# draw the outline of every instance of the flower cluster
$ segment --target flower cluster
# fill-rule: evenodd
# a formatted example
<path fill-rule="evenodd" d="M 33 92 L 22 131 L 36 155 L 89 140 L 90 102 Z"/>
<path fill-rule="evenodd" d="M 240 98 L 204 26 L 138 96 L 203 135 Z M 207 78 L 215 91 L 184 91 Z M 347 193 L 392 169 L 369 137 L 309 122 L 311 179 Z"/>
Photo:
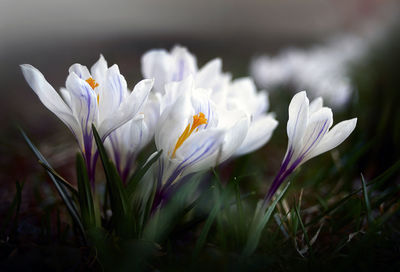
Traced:
<path fill-rule="evenodd" d="M 360 58 L 366 52 L 366 41 L 360 38 L 352 36 L 348 36 L 336 39 L 324 45 L 315 46 L 308 50 L 294 48 L 286 50 L 274 57 L 264 55 L 253 60 L 250 69 L 257 83 L 261 86 L 272 89 L 277 85 L 290 84 L 296 89 L 305 89 L 309 91 L 313 97 L 322 97 L 332 106 L 339 109 L 345 106 L 351 97 L 353 90 L 350 80 L 349 71 L 349 64 Z"/>
<path fill-rule="evenodd" d="M 268 113 L 269 103 L 267 91 L 257 91 L 252 78 L 243 78 L 232 80 L 231 75 L 222 71 L 222 61 L 217 59 L 212 60 L 199 69 L 196 58 L 184 47 L 176 46 L 170 52 L 162 49 L 148 51 L 142 58 L 142 72 L 145 79 L 141 81 L 130 92 L 125 79 L 120 73 L 117 65 L 109 66 L 102 55 L 90 70 L 79 64 L 75 64 L 70 67 L 65 88 L 60 88 L 60 94 L 51 86 L 37 69 L 30 65 L 21 65 L 22 71 L 28 83 L 44 105 L 64 122 L 74 135 L 85 160 L 91 182 L 94 186 L 96 164 L 98 153 L 94 140 L 92 124 L 96 127 L 103 142 L 119 173 L 122 180 L 126 183 L 135 168 L 136 158 L 140 151 L 154 139 L 157 151 L 163 151 L 154 168 L 157 188 L 156 203 L 162 203 L 168 192 L 178 181 L 189 174 L 211 168 L 231 158 L 252 152 L 264 146 L 269 140 L 278 124 L 273 113 Z M 304 91 L 294 96 L 289 108 L 288 134 L 289 138 L 288 150 L 280 171 L 266 198 L 270 198 L 284 180 L 294 169 L 307 160 L 337 146 L 352 132 L 356 123 L 355 119 L 343 122 L 328 131 L 332 123 L 332 111 L 328 108 L 322 107 L 322 98 L 316 99 L 310 106 Z"/>

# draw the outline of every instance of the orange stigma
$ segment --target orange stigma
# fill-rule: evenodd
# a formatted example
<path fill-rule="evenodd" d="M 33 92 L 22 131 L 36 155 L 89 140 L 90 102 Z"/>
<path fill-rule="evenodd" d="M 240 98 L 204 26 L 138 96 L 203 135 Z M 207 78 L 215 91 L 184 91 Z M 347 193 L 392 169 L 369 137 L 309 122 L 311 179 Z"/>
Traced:
<path fill-rule="evenodd" d="M 207 124 L 207 120 L 202 112 L 201 111 L 198 115 L 194 115 L 192 124 L 189 123 L 187 126 L 184 131 L 178 139 L 177 141 L 173 152 L 171 158 L 174 158 L 176 152 L 185 141 L 195 130 L 197 128 L 196 132 L 197 131 L 199 126 L 205 124 Z"/>
<path fill-rule="evenodd" d="M 86 82 L 90 85 L 93 90 L 100 85 L 91 77 L 87 79 L 86 78 Z"/>

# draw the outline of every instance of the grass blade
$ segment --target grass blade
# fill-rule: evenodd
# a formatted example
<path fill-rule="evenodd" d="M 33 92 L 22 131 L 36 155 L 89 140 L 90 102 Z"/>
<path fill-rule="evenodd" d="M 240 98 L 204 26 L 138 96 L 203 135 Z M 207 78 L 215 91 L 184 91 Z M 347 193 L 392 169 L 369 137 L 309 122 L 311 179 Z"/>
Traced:
<path fill-rule="evenodd" d="M 39 159 L 39 164 L 43 167 L 48 171 L 52 173 L 53 176 L 67 188 L 76 196 L 78 196 L 78 191 L 72 184 L 67 181 L 62 177 L 53 169 L 47 165 L 47 164 L 40 160 Z"/>
<path fill-rule="evenodd" d="M 115 166 L 111 162 L 107 154 L 101 139 L 94 125 L 92 125 L 93 132 L 95 141 L 98 149 L 99 154 L 106 176 L 106 177 L 110 199 L 112 214 L 112 218 L 114 225 L 114 227 L 118 235 L 124 237 L 131 238 L 134 230 L 134 226 L 132 216 L 132 212 L 128 204 L 126 193 L 121 179 Z"/>
<path fill-rule="evenodd" d="M 69 213 L 76 224 L 83 238 L 86 244 L 86 237 L 83 225 L 76 206 L 74 202 L 66 190 L 64 184 L 59 181 L 49 170 L 46 170 L 55 187 L 61 198 L 65 204 Z M 24 139 L 39 161 L 40 161 L 49 168 L 53 169 L 44 157 L 30 140 L 23 130 L 20 127 L 20 131 Z"/>
<path fill-rule="evenodd" d="M 277 204 L 281 199 L 286 192 L 290 185 L 289 181 L 286 186 L 284 188 L 275 199 L 268 208 L 266 212 L 263 216 L 261 220 L 260 220 L 257 225 L 257 216 L 255 217 L 252 225 L 250 228 L 249 236 L 244 249 L 242 255 L 247 256 L 251 256 L 254 251 L 257 247 L 263 230 L 268 222 Z"/>
<path fill-rule="evenodd" d="M 371 213 L 371 207 L 369 198 L 367 188 L 366 182 L 364 178 L 363 174 L 361 174 L 362 188 L 365 205 L 366 212 L 367 216 L 368 223 L 371 224 L 372 220 Z"/>
<path fill-rule="evenodd" d="M 300 215 L 299 208 L 298 206 L 295 206 L 295 213 L 298 219 L 298 221 L 300 224 L 300 226 L 303 232 L 305 241 L 306 241 L 307 246 L 310 251 L 311 251 L 311 245 L 309 237 L 302 220 Z"/>
<path fill-rule="evenodd" d="M 96 218 L 93 200 L 91 188 L 87 171 L 85 163 L 82 155 L 78 153 L 76 157 L 77 183 L 78 181 L 78 197 L 80 205 L 81 214 L 83 223 L 86 229 L 91 229 L 97 227 Z"/>
<path fill-rule="evenodd" d="M 144 164 L 139 167 L 138 168 L 129 180 L 128 180 L 126 188 L 127 192 L 127 197 L 128 195 L 129 199 L 134 192 L 139 181 L 140 181 L 150 168 L 158 159 L 161 155 L 162 154 L 162 150 L 160 150 L 149 158 Z"/>
<path fill-rule="evenodd" d="M 331 213 L 345 203 L 354 196 L 361 192 L 363 188 L 360 188 L 350 193 L 345 197 L 334 204 L 328 209 L 324 212 L 319 215 L 306 224 L 306 226 L 311 225 L 318 221 L 322 218 Z M 388 169 L 383 173 L 369 182 L 370 183 L 366 184 L 366 188 L 373 185 L 374 187 L 378 187 L 389 178 L 395 174 L 400 168 L 400 160 L 399 160 L 395 163 Z"/>
<path fill-rule="evenodd" d="M 203 247 L 210 229 L 218 214 L 221 208 L 221 202 L 222 204 L 224 197 L 224 193 L 221 197 L 215 200 L 215 205 L 207 219 L 199 237 L 197 240 L 194 251 L 193 255 L 194 257 L 198 256 L 198 255 L 200 251 Z"/>

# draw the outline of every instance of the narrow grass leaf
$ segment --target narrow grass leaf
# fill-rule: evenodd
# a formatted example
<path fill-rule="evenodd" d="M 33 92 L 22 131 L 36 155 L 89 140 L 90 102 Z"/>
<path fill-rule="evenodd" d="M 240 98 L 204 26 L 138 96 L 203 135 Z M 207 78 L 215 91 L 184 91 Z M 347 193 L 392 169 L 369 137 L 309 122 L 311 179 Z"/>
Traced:
<path fill-rule="evenodd" d="M 66 190 L 64 184 L 57 179 L 51 172 L 47 170 L 47 172 L 61 198 L 65 204 L 69 213 L 76 224 L 84 240 L 84 243 L 86 243 L 86 237 L 83 225 L 75 204 L 71 197 Z M 44 157 L 30 140 L 23 130 L 20 127 L 19 129 L 24 139 L 39 161 L 40 161 L 48 167 L 52 168 Z"/>
<path fill-rule="evenodd" d="M 162 150 L 160 150 L 147 161 L 142 165 L 138 167 L 138 168 L 131 177 L 128 181 L 127 184 L 126 188 L 128 197 L 132 197 L 131 196 L 134 192 L 139 182 L 147 172 L 150 168 L 158 159 L 161 155 L 162 154 Z"/>
<path fill-rule="evenodd" d="M 260 220 L 257 225 L 258 216 L 254 218 L 254 219 L 256 223 L 251 227 L 250 228 L 249 236 L 244 249 L 241 255 L 248 256 L 252 255 L 254 251 L 257 247 L 263 230 L 268 222 L 277 204 L 282 198 L 283 196 L 286 192 L 290 185 L 289 181 L 286 186 L 284 188 L 275 199 L 268 208 L 265 214 L 263 215 L 261 220 Z"/>
<path fill-rule="evenodd" d="M 310 240 L 308 236 L 308 234 L 306 230 L 300 215 L 299 208 L 297 205 L 295 208 L 295 212 L 299 222 L 304 235 L 304 238 L 306 242 L 308 249 L 311 250 L 311 245 Z"/>
<path fill-rule="evenodd" d="M 43 167 L 48 171 L 52 173 L 55 178 L 60 182 L 67 188 L 76 196 L 78 196 L 78 191 L 72 184 L 67 181 L 57 173 L 54 169 L 50 167 L 45 163 L 43 161 L 39 160 L 39 164 Z"/>
<path fill-rule="evenodd" d="M 82 220 L 84 225 L 86 229 L 91 229 L 97 227 L 93 199 L 88 175 L 85 163 L 82 155 L 78 153 L 76 157 L 77 183 L 78 181 L 78 197 L 80 205 Z"/>
<path fill-rule="evenodd" d="M 107 154 L 103 144 L 99 135 L 94 125 L 92 126 L 94 137 L 98 150 L 101 161 L 105 172 L 106 178 L 110 199 L 112 214 L 112 220 L 113 220 L 115 229 L 118 235 L 129 238 L 133 235 L 134 229 L 131 209 L 128 204 L 126 193 L 124 189 L 122 181 L 115 166 L 111 162 Z"/>
<path fill-rule="evenodd" d="M 372 221 L 371 212 L 371 207 L 369 198 L 367 188 L 366 182 L 364 177 L 362 173 L 361 172 L 361 176 L 362 186 L 363 194 L 365 206 L 367 217 L 368 222 L 370 225 Z"/>
<path fill-rule="evenodd" d="M 193 256 L 195 257 L 197 256 L 204 245 L 210 229 L 217 215 L 221 208 L 221 203 L 223 199 L 223 197 L 220 199 L 216 199 L 215 201 L 215 205 L 207 219 L 199 237 L 197 240 L 195 247 Z"/>

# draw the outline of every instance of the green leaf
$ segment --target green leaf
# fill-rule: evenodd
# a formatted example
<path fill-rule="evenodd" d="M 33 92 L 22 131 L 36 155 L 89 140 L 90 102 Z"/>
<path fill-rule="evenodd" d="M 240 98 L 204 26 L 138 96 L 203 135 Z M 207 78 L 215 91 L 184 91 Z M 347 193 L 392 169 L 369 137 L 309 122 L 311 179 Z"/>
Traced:
<path fill-rule="evenodd" d="M 72 218 L 74 223 L 78 226 L 78 228 L 84 240 L 84 243 L 86 243 L 86 237 L 83 225 L 75 204 L 73 200 L 66 190 L 65 185 L 61 182 L 48 170 L 46 170 L 56 189 L 66 206 L 68 211 Z M 39 161 L 40 161 L 50 169 L 53 169 L 44 157 L 30 140 L 23 130 L 20 127 L 19 129 L 24 139 Z"/>
<path fill-rule="evenodd" d="M 45 163 L 40 160 L 39 159 L 39 164 L 43 167 L 48 171 L 52 173 L 55 178 L 60 182 L 67 188 L 76 196 L 78 196 L 78 191 L 72 184 L 67 181 L 62 177 L 53 169 L 50 167 Z"/>
<path fill-rule="evenodd" d="M 93 200 L 91 188 L 87 171 L 85 163 L 82 156 L 79 152 L 76 157 L 77 183 L 78 181 L 78 196 L 80 207 L 82 219 L 84 225 L 86 230 L 94 228 L 98 226 L 96 220 L 95 210 Z"/>
<path fill-rule="evenodd" d="M 147 172 L 150 168 L 158 159 L 161 155 L 162 154 L 162 150 L 160 150 L 150 157 L 143 165 L 139 166 L 137 170 L 134 173 L 128 181 L 126 187 L 127 195 L 130 199 L 134 192 L 139 182 Z"/>
<path fill-rule="evenodd" d="M 206 221 L 199 237 L 197 240 L 194 251 L 193 256 L 195 259 L 204 245 L 210 229 L 221 208 L 222 203 L 225 195 L 224 194 L 220 197 L 222 198 L 215 197 L 215 202 L 214 207 L 211 211 L 211 212 Z"/>
<path fill-rule="evenodd" d="M 304 237 L 308 248 L 311 252 L 311 245 L 309 237 L 302 220 L 300 215 L 299 208 L 298 206 L 295 206 L 295 212 L 298 219 L 298 223 L 299 222 L 304 235 Z"/>
<path fill-rule="evenodd" d="M 110 160 L 107 154 L 101 139 L 94 125 L 92 126 L 94 137 L 105 173 L 110 199 L 112 214 L 112 219 L 116 233 L 121 237 L 130 238 L 133 236 L 134 231 L 134 227 L 132 214 L 132 210 L 128 204 L 126 192 L 121 179 L 116 168 Z"/>
<path fill-rule="evenodd" d="M 342 199 L 338 201 L 334 204 L 328 209 L 324 212 L 320 214 L 312 220 L 305 225 L 307 226 L 311 225 L 313 224 L 332 212 L 341 206 L 354 196 L 361 192 L 363 188 L 361 188 L 352 192 Z M 389 178 L 395 174 L 400 168 L 400 160 L 399 160 L 394 164 L 382 174 L 375 178 L 367 184 L 366 183 L 366 187 L 372 186 L 372 184 L 374 188 L 379 186 Z"/>
<path fill-rule="evenodd" d="M 241 255 L 247 256 L 251 256 L 254 251 L 257 247 L 263 230 L 268 222 L 277 204 L 281 199 L 286 192 L 290 185 L 290 181 L 287 184 L 267 209 L 266 213 L 263 216 L 259 213 L 263 213 L 263 207 L 259 206 L 261 207 L 257 210 L 256 208 L 255 216 L 251 227 L 250 228 L 249 236 L 247 242 L 243 251 Z M 258 219 L 261 218 L 261 220 Z"/>
<path fill-rule="evenodd" d="M 177 188 L 166 202 L 156 208 L 151 210 L 151 213 L 144 225 L 143 232 L 141 238 L 148 241 L 158 243 L 162 243 L 168 236 L 175 227 L 182 219 L 187 211 L 188 203 L 192 203 L 193 195 L 197 191 L 200 180 L 196 174 L 195 176 L 193 176 L 183 184 Z"/>
<path fill-rule="evenodd" d="M 361 174 L 362 188 L 364 199 L 365 206 L 367 217 L 368 222 L 370 225 L 372 221 L 371 212 L 371 207 L 369 198 L 367 188 L 366 182 L 364 178 L 363 174 Z"/>

